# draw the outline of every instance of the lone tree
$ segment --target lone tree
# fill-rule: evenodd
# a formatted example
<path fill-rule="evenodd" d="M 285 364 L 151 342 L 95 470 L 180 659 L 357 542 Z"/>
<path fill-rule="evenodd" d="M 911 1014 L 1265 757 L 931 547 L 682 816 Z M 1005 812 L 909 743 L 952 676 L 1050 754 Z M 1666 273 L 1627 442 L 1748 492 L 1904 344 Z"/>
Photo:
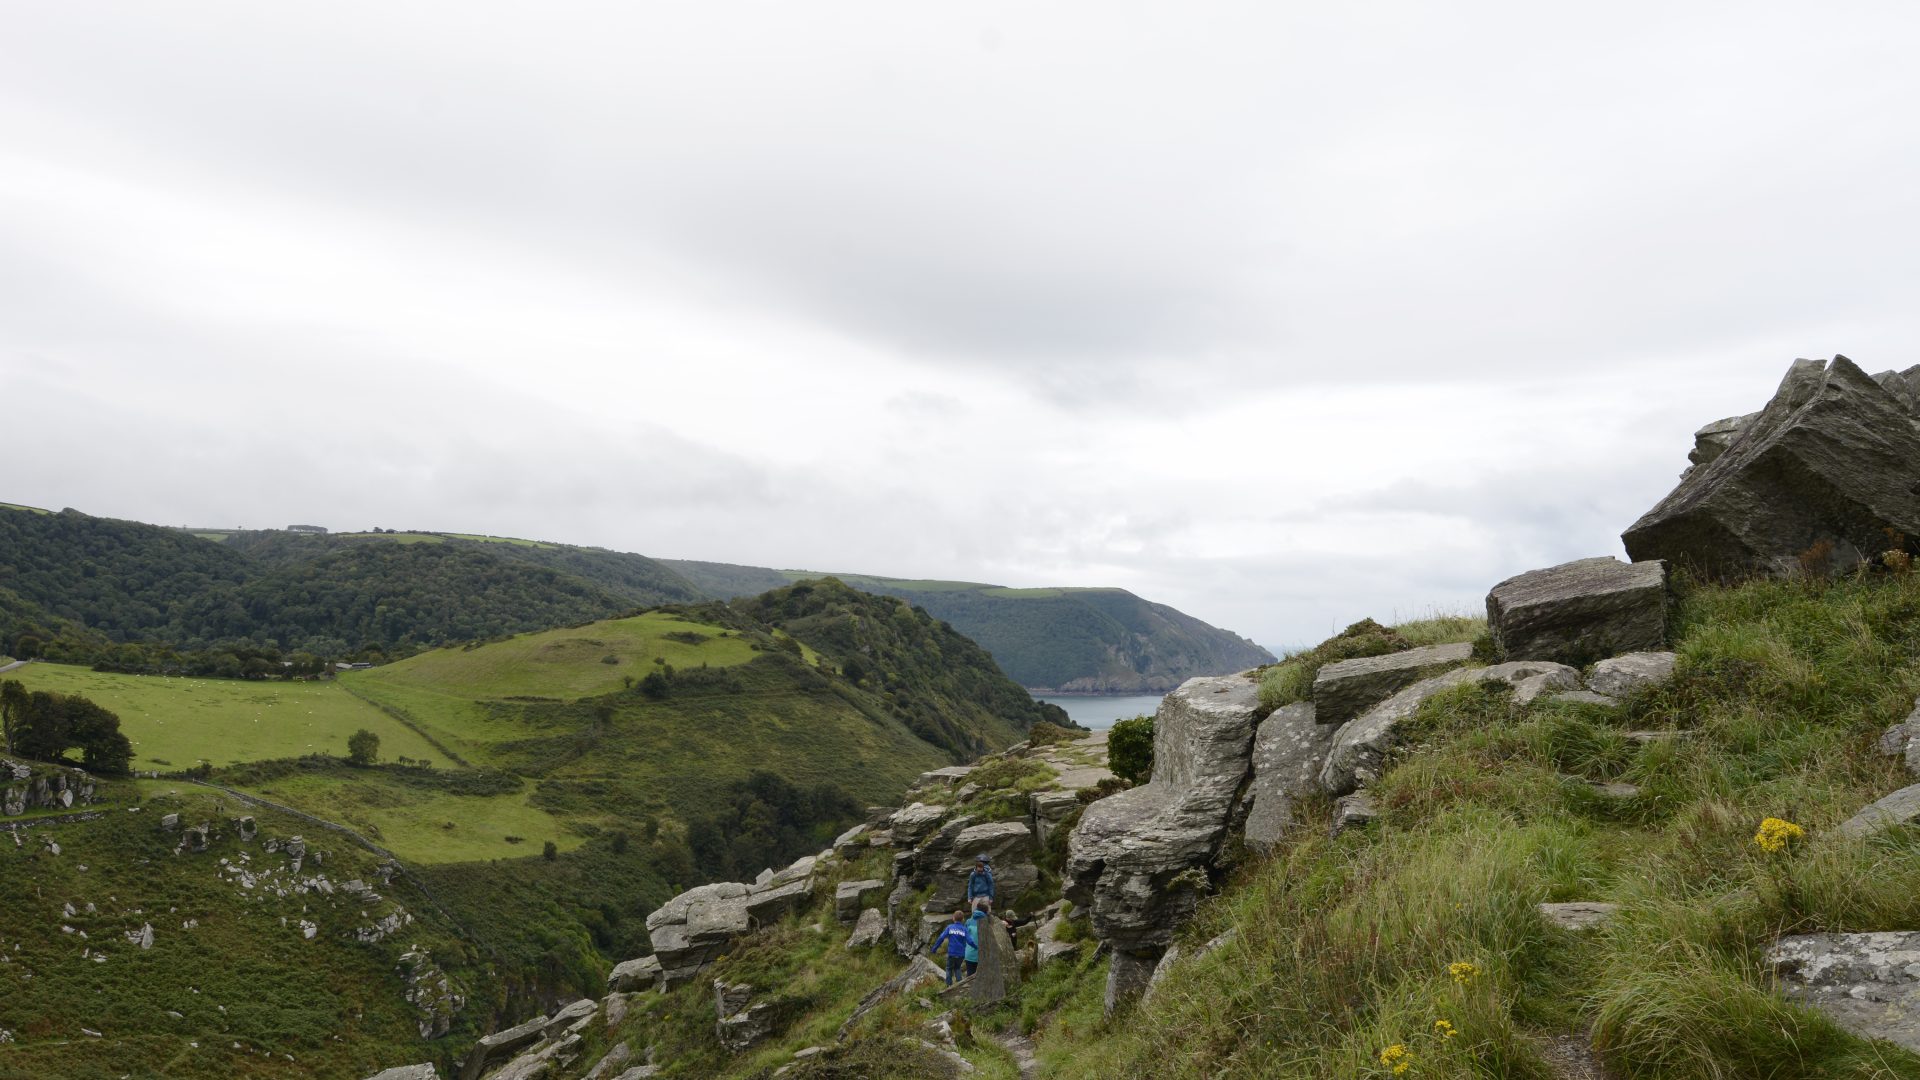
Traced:
<path fill-rule="evenodd" d="M 348 759 L 351 764 L 362 767 L 374 765 L 378 755 L 380 740 L 376 734 L 363 728 L 357 730 L 348 740 Z"/>
<path fill-rule="evenodd" d="M 1108 738 L 1109 767 L 1117 776 L 1134 784 L 1144 783 L 1150 778 L 1154 757 L 1154 717 L 1141 716 L 1114 724 Z"/>

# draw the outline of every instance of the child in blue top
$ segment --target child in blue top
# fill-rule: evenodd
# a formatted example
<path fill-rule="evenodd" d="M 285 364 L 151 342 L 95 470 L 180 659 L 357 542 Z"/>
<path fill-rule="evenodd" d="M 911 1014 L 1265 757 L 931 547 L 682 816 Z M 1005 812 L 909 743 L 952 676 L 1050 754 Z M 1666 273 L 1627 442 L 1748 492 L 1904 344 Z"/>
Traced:
<path fill-rule="evenodd" d="M 943 926 L 932 942 L 931 953 L 937 954 L 944 943 L 946 950 L 946 985 L 951 986 L 961 979 L 965 957 L 975 946 L 974 938 L 968 927 L 963 921 L 965 914 L 962 910 L 955 910 L 950 923 Z"/>

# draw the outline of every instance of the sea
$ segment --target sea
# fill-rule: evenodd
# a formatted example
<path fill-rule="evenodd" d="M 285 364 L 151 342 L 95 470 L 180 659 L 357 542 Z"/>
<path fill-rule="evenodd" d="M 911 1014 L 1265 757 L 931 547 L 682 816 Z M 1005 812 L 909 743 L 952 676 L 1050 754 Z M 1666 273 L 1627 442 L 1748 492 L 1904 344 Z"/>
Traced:
<path fill-rule="evenodd" d="M 1036 700 L 1059 705 L 1076 723 L 1093 730 L 1109 729 L 1116 721 L 1143 715 L 1152 716 L 1157 710 L 1164 695 L 1035 695 Z"/>

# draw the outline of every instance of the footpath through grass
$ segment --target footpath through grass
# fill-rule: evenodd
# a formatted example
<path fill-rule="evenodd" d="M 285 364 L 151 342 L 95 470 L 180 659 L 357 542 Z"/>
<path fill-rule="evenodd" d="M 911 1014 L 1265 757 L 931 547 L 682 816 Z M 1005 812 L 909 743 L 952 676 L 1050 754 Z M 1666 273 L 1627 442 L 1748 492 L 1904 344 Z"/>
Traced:
<path fill-rule="evenodd" d="M 1547 704 L 1520 708 L 1503 689 L 1468 687 L 1429 702 L 1374 796 L 1384 816 L 1368 830 L 1329 840 L 1323 804 L 1276 858 L 1247 865 L 1184 936 L 1190 946 L 1234 928 L 1231 944 L 1175 969 L 1151 1002 L 1111 1023 L 1100 1019 L 1100 968 L 1056 993 L 1061 1006 L 1037 1024 L 1049 1075 L 1068 1077 L 1561 1077 L 1541 1051 L 1553 1036 L 1591 1037 L 1621 1078 L 1920 1078 L 1920 1058 L 1884 1044 L 1868 1044 L 1776 994 L 1760 957 L 1781 933 L 1920 929 L 1920 831 L 1898 830 L 1866 843 L 1834 836 L 1833 826 L 1909 779 L 1873 749 L 1878 733 L 1910 710 L 1920 683 L 1920 576 L 1810 584 L 1774 582 L 1691 589 L 1678 609 L 1679 673 L 1672 685 L 1616 708 Z M 1607 900 L 1624 906 L 1607 927 L 1580 936 L 1550 927 L 1535 910 L 1540 901 Z M 1772 854 L 1753 841 L 1765 817 L 1783 817 L 1806 827 L 1806 840 Z M 1640 788 L 1632 799 L 1599 795 L 1586 781 L 1624 781 Z M 1674 729 L 1687 734 L 1642 746 L 1625 734 Z"/>
<path fill-rule="evenodd" d="M 347 738 L 362 727 L 380 736 L 382 756 L 433 759 L 441 756 L 421 737 L 391 717 L 330 682 L 277 682 L 101 673 L 73 665 L 33 663 L 0 677 L 18 679 L 30 689 L 81 695 L 116 713 L 133 747 L 135 770 L 183 770 L 203 761 L 217 766 L 311 754 L 347 755 Z"/>

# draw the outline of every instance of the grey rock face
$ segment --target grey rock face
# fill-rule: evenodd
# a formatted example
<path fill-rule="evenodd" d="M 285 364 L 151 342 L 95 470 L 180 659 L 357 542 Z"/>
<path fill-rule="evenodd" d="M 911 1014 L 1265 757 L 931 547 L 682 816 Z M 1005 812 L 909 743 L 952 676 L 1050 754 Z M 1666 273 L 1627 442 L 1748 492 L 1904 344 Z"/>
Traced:
<path fill-rule="evenodd" d="M 1397 726 L 1413 716 L 1429 698 L 1455 687 L 1482 682 L 1499 681 L 1511 684 L 1539 676 L 1553 676 L 1566 685 L 1578 686 L 1578 674 L 1564 665 L 1542 661 L 1518 661 L 1486 667 L 1454 670 L 1412 685 L 1341 727 L 1334 739 L 1319 777 L 1321 788 L 1334 794 L 1345 794 L 1379 777 L 1386 755 L 1395 743 Z"/>
<path fill-rule="evenodd" d="M 1549 923 L 1568 930 L 1581 931 L 1595 928 L 1607 921 L 1618 911 L 1619 905 L 1611 903 L 1578 901 L 1558 903 L 1542 903 L 1537 907 L 1541 914 Z"/>
<path fill-rule="evenodd" d="M 1150 984 L 1158 963 L 1158 957 L 1153 954 L 1138 954 L 1117 950 L 1112 953 L 1104 1000 L 1105 1010 L 1109 1017 L 1117 1010 L 1141 996 Z"/>
<path fill-rule="evenodd" d="M 1035 933 L 1037 963 L 1043 966 L 1055 960 L 1076 955 L 1079 949 L 1079 942 L 1061 941 L 1060 936 L 1064 931 L 1067 921 L 1064 915 L 1057 913 L 1041 924 Z"/>
<path fill-rule="evenodd" d="M 1362 828 L 1377 818 L 1378 812 L 1371 798 L 1363 792 L 1356 792 L 1336 799 L 1329 834 L 1336 837 L 1349 829 Z"/>
<path fill-rule="evenodd" d="M 1031 819 L 1037 845 L 1044 848 L 1055 828 L 1079 811 L 1082 804 L 1074 791 L 1043 791 L 1033 793 L 1030 797 Z"/>
<path fill-rule="evenodd" d="M 998 918 L 987 918 L 980 923 L 978 952 L 979 958 L 978 969 L 969 980 L 969 996 L 976 1004 L 991 1005 L 1003 1000 L 1009 991 L 1019 983 L 1019 962 L 1012 938 L 1005 926 Z"/>
<path fill-rule="evenodd" d="M 1063 894 L 1076 905 L 1089 911 L 1095 934 L 1125 952 L 1159 952 L 1168 944 L 1175 928 L 1191 916 L 1205 880 L 1193 874 L 1216 856 L 1244 784 L 1250 779 L 1253 716 L 1259 704 L 1256 684 L 1243 676 L 1191 679 L 1163 700 L 1156 717 L 1154 767 L 1148 784 L 1090 804 L 1069 837 Z"/>
<path fill-rule="evenodd" d="M 1676 653 L 1661 651 L 1644 651 L 1624 654 L 1601 661 L 1595 665 L 1588 680 L 1589 687 L 1595 692 L 1614 698 L 1618 698 L 1663 685 L 1672 679 L 1677 660 Z"/>
<path fill-rule="evenodd" d="M 910 847 L 917 844 L 937 827 L 947 814 L 947 808 L 920 803 L 914 803 L 895 812 L 888 820 L 888 827 L 897 846 Z"/>
<path fill-rule="evenodd" d="M 1003 906 L 1033 886 L 1038 878 L 1032 834 L 1024 821 L 972 824 L 956 834 L 934 877 L 934 890 L 924 909 L 931 913 L 949 912 L 964 905 L 967 876 L 973 869 L 976 856 L 986 854 L 994 875 L 998 906 Z"/>
<path fill-rule="evenodd" d="M 715 958 L 734 938 L 751 930 L 752 922 L 747 911 L 750 889 L 742 883 L 722 882 L 691 889 L 671 899 L 647 918 L 649 935 L 662 970 L 663 985 L 667 988 L 686 980 Z"/>
<path fill-rule="evenodd" d="M 1739 431 L 1722 454 L 1686 475 L 1677 488 L 1628 529 L 1622 540 L 1633 559 L 1671 559 L 1720 576 L 1749 572 L 1792 573 L 1799 569 L 1799 555 L 1823 541 L 1832 545 L 1828 567 L 1841 570 L 1887 547 L 1886 528 L 1920 537 L 1920 439 L 1899 389 L 1884 387 L 1841 355 L 1827 365 L 1815 360 L 1796 360 L 1771 401 Z"/>
<path fill-rule="evenodd" d="M 1714 421 L 1698 429 L 1694 435 L 1695 445 L 1688 457 L 1691 466 L 1695 468 L 1706 465 L 1721 456 L 1743 430 L 1753 422 L 1759 413 L 1751 413 Z"/>
<path fill-rule="evenodd" d="M 1292 808 L 1295 800 L 1318 790 L 1318 775 L 1338 728 L 1317 723 L 1317 702 L 1302 702 L 1279 709 L 1260 723 L 1254 739 L 1252 755 L 1253 775 L 1251 786 L 1252 807 L 1246 819 L 1244 837 L 1248 847 L 1263 854 L 1270 851 L 1293 821 Z"/>
<path fill-rule="evenodd" d="M 864 823 L 855 825 L 835 838 L 833 849 L 842 859 L 851 859 L 859 857 L 869 845 L 868 835 L 871 831 L 871 827 Z"/>
<path fill-rule="evenodd" d="M 1667 567 L 1663 561 L 1627 563 L 1601 556 L 1528 572 L 1494 585 L 1486 600 L 1490 631 L 1497 646 L 1508 660 L 1548 660 L 1577 665 L 1624 652 L 1664 648 L 1667 642 Z"/>
<path fill-rule="evenodd" d="M 1767 955 L 1790 998 L 1821 1010 L 1842 1027 L 1864 1038 L 1886 1040 L 1920 1053 L 1920 932 L 1799 935 L 1781 938 Z"/>
<path fill-rule="evenodd" d="M 236 824 L 239 839 L 244 842 L 253 840 L 257 834 L 257 825 L 255 819 L 251 816 L 242 816 L 237 819 Z"/>
<path fill-rule="evenodd" d="M 1920 819 L 1920 783 L 1896 791 L 1870 805 L 1838 827 L 1837 831 L 1841 836 L 1854 837 L 1868 836 L 1893 826 L 1909 824 Z"/>
<path fill-rule="evenodd" d="M 552 1016 L 543 1030 L 543 1037 L 551 1039 L 575 1026 L 579 1022 L 589 1019 L 598 1013 L 599 1003 L 592 999 L 580 999 L 564 1007 Z"/>
<path fill-rule="evenodd" d="M 607 1080 L 615 1075 L 631 1059 L 631 1051 L 626 1043 L 618 1043 L 599 1060 L 581 1080 Z"/>
<path fill-rule="evenodd" d="M 715 980 L 714 985 L 717 1018 L 716 1035 L 723 1046 L 736 1053 L 750 1049 L 772 1034 L 775 1008 L 771 1002 L 750 1002 L 754 988 L 747 984 L 728 984 Z"/>
<path fill-rule="evenodd" d="M 460 1073 L 461 1080 L 477 1080 L 490 1063 L 502 1060 L 521 1049 L 540 1040 L 547 1022 L 547 1016 L 538 1016 L 524 1023 L 481 1038 L 469 1053 Z"/>
<path fill-rule="evenodd" d="M 770 886 L 764 889 L 755 891 L 746 898 L 745 911 L 752 925 L 758 927 L 772 924 L 790 912 L 798 909 L 805 904 L 812 894 L 812 878 L 804 879 Z"/>
<path fill-rule="evenodd" d="M 608 978 L 609 989 L 618 992 L 635 992 L 657 988 L 662 974 L 662 964 L 658 956 L 647 956 L 622 962 L 613 969 Z"/>
<path fill-rule="evenodd" d="M 879 879 L 867 879 L 856 881 L 844 882 L 837 886 L 835 892 L 836 915 L 840 921 L 850 923 L 857 919 L 862 910 L 876 903 L 883 903 L 888 889 L 888 883 Z"/>
<path fill-rule="evenodd" d="M 429 1063 L 390 1068 L 366 1078 L 368 1080 L 439 1080 L 439 1075 L 434 1065 Z"/>
<path fill-rule="evenodd" d="M 886 936 L 887 922 L 877 908 L 868 908 L 862 911 L 846 943 L 848 949 L 859 949 L 871 947 L 877 944 Z"/>
<path fill-rule="evenodd" d="M 1470 642 L 1428 646 L 1380 656 L 1357 658 L 1324 665 L 1313 682 L 1312 699 L 1320 723 L 1330 725 L 1343 723 L 1407 686 L 1468 662 L 1473 658 Z"/>
<path fill-rule="evenodd" d="M 1519 705 L 1528 705 L 1542 696 L 1557 692 L 1577 690 L 1579 685 L 1578 676 L 1569 667 L 1523 678 L 1514 684 L 1513 699 Z"/>
<path fill-rule="evenodd" d="M 1904 719 L 1890 727 L 1880 738 L 1878 748 L 1882 754 L 1901 758 L 1910 775 L 1920 776 L 1920 701 L 1916 701 L 1914 710 Z"/>

